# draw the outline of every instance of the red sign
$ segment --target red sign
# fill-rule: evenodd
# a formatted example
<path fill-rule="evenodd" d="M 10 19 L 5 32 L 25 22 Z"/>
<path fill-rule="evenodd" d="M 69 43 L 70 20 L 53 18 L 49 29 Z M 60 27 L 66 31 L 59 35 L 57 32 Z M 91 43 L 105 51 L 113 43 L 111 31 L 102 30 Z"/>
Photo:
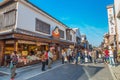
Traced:
<path fill-rule="evenodd" d="M 56 27 L 55 28 L 52 32 L 52 36 L 56 38 L 59 38 L 60 36 L 59 29 L 60 28 Z"/>

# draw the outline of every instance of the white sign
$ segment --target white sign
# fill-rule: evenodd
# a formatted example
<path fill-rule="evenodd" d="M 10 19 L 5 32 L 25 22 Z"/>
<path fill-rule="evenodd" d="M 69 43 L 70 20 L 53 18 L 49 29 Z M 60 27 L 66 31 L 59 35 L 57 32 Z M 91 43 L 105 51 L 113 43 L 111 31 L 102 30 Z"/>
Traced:
<path fill-rule="evenodd" d="M 5 44 L 14 44 L 15 43 L 14 40 L 8 40 L 10 41 L 6 41 Z"/>
<path fill-rule="evenodd" d="M 113 7 L 112 6 L 107 9 L 108 13 L 108 18 L 109 30 L 109 34 L 111 35 L 115 35 L 116 31 L 115 33 L 115 24 L 114 11 Z"/>

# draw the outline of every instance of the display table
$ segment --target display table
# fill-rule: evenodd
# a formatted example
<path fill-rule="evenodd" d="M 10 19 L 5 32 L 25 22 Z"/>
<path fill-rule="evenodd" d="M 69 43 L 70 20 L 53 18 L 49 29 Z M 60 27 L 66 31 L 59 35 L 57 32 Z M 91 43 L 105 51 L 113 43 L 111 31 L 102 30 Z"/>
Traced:
<path fill-rule="evenodd" d="M 23 63 L 25 62 L 20 62 L 17 64 L 17 68 L 25 66 L 32 65 L 36 64 L 41 63 L 41 60 L 34 60 L 26 64 Z"/>

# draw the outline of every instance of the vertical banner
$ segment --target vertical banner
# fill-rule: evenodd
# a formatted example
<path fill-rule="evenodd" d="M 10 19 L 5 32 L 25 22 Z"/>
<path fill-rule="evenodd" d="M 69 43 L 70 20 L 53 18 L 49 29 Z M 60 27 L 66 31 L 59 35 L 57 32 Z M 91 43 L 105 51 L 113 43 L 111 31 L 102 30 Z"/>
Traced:
<path fill-rule="evenodd" d="M 115 16 L 114 11 L 113 5 L 111 5 L 107 7 L 108 14 L 108 18 L 109 30 L 109 34 L 111 35 L 115 35 L 116 31 L 115 33 L 115 19 L 114 14 Z"/>

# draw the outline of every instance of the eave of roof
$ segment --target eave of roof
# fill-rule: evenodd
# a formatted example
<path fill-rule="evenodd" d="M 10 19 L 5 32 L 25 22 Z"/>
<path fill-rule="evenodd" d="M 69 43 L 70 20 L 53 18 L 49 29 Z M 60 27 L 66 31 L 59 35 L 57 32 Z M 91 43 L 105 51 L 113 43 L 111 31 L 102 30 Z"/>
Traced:
<path fill-rule="evenodd" d="M 16 0 L 4 0 L 4 1 L 0 3 L 0 7 L 1 7 L 12 2 L 18 1 Z"/>
<path fill-rule="evenodd" d="M 109 5 L 107 5 L 107 9 L 112 8 L 115 6 L 112 4 Z"/>

